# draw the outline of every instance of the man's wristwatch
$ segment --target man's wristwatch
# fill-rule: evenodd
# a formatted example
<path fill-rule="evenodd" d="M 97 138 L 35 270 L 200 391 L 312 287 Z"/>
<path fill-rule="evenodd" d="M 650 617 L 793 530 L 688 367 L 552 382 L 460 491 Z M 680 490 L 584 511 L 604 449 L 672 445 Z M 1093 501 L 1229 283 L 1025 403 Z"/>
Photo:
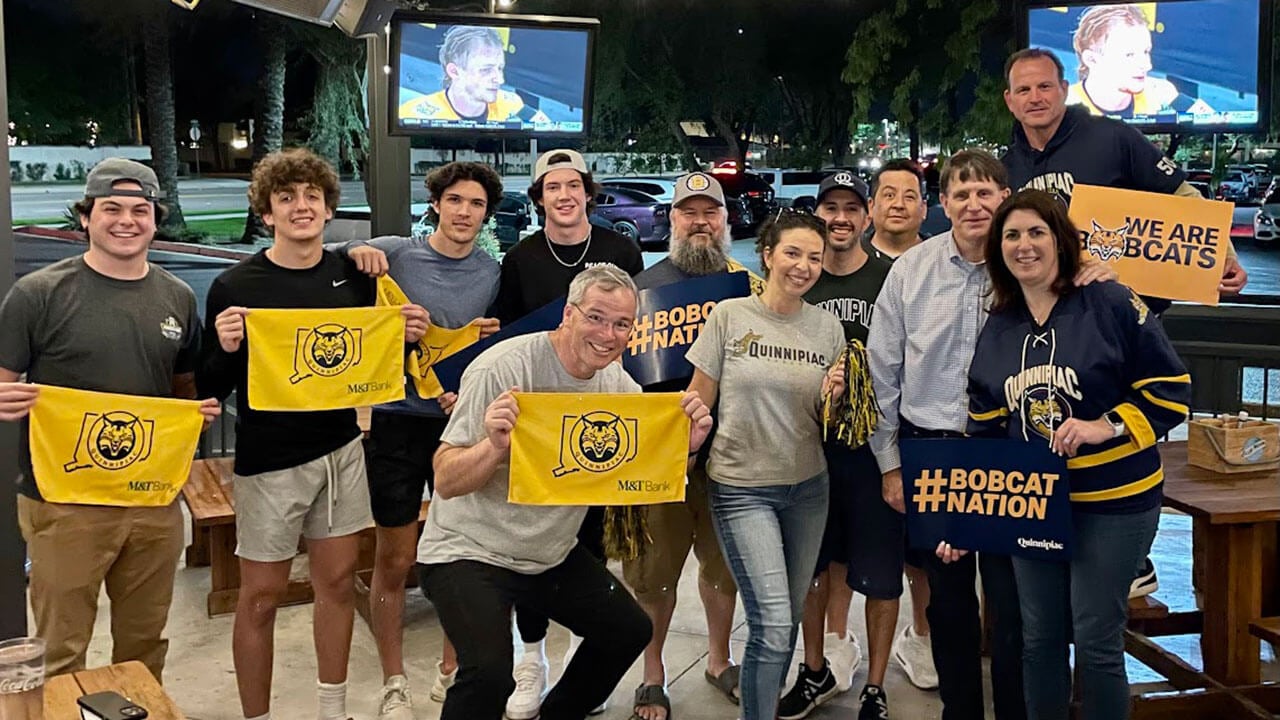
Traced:
<path fill-rule="evenodd" d="M 1103 417 L 1112 426 L 1113 432 L 1113 438 L 1118 438 L 1125 434 L 1127 429 L 1122 417 L 1116 411 L 1107 411 Z"/>

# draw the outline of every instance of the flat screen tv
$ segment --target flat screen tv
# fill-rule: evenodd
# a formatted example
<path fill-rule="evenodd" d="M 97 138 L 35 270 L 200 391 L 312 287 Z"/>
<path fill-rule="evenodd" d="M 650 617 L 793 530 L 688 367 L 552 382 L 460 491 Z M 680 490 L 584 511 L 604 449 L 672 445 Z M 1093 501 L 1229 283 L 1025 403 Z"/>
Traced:
<path fill-rule="evenodd" d="M 1082 104 L 1096 114 L 1115 117 L 1149 132 L 1253 132 L 1266 130 L 1271 68 L 1271 0 L 1168 0 L 1161 2 L 1121 3 L 1086 0 L 1067 5 L 1041 0 L 1026 0 L 1021 18 L 1021 46 L 1052 49 L 1064 63 L 1069 104 Z"/>
<path fill-rule="evenodd" d="M 414 135 L 471 135 L 585 138 L 590 126 L 593 51 L 598 22 L 594 19 L 401 11 L 394 14 L 390 32 L 390 133 Z"/>

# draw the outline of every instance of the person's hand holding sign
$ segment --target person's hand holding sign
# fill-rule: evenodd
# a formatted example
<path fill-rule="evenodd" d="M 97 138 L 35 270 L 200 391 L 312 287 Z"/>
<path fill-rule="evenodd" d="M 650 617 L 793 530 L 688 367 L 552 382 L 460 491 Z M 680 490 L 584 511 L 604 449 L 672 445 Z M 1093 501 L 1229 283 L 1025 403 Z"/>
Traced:
<path fill-rule="evenodd" d="M 697 452 L 707 437 L 712 427 L 713 423 L 709 409 L 696 391 L 687 391 L 682 395 L 681 406 L 686 415 L 690 418 L 690 430 L 689 451 L 691 455 Z"/>
<path fill-rule="evenodd" d="M 519 413 L 519 407 L 513 393 L 520 391 L 518 387 L 513 387 L 497 397 L 487 408 L 484 417 L 484 428 L 490 444 L 496 449 L 504 452 L 510 449 L 512 432 Z"/>
<path fill-rule="evenodd" d="M 886 504 L 898 512 L 905 514 L 905 503 L 903 493 L 902 475 L 900 467 L 884 473 L 882 479 L 882 496 Z"/>
<path fill-rule="evenodd" d="M 1060 456 L 1075 457 L 1082 445 L 1096 445 L 1116 437 L 1114 426 L 1103 417 L 1093 421 L 1084 421 L 1077 418 L 1070 418 L 1055 430 L 1051 443 L 1051 449 Z"/>
<path fill-rule="evenodd" d="M 496 318 L 476 318 L 471 324 L 478 326 L 480 331 L 479 338 L 482 340 L 496 333 L 501 329 L 499 320 Z"/>
<path fill-rule="evenodd" d="M 401 307 L 401 314 L 406 319 L 405 341 L 410 344 L 418 342 L 426 333 L 430 323 L 430 316 L 428 311 L 420 305 L 406 304 Z"/>
<path fill-rule="evenodd" d="M 935 551 L 936 556 L 945 564 L 955 562 L 959 560 L 969 553 L 966 550 L 955 548 L 945 541 L 941 541 Z"/>

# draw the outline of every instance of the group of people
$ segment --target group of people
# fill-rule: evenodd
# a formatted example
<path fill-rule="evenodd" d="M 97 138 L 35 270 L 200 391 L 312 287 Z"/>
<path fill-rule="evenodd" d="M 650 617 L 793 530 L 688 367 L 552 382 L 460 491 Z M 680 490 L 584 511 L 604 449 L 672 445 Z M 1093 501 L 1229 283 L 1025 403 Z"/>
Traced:
<path fill-rule="evenodd" d="M 344 720 L 358 532 L 377 526 L 371 621 L 385 681 L 378 695 L 380 720 L 413 718 L 402 640 L 405 579 L 412 570 L 438 613 L 445 640 L 430 693 L 446 720 L 578 720 L 600 711 L 628 668 L 644 656 L 632 718 L 672 719 L 663 654 L 684 562 L 693 549 L 708 632 L 706 678 L 744 720 L 802 717 L 852 684 L 862 651 L 847 623 L 852 592 L 866 595 L 867 669 L 858 718 L 890 718 L 883 678 L 894 655 L 917 686 L 939 688 L 945 720 L 984 717 L 976 572 L 980 569 L 992 622 L 992 694 L 997 719 L 1068 717 L 1068 642 L 1075 642 L 1086 718 L 1128 716 L 1122 637 L 1127 599 L 1155 535 L 1162 475 L 1155 441 L 1186 416 L 1191 381 L 1161 328 L 1158 306 L 1134 295 L 1102 264 L 1085 260 L 1064 204 L 1076 182 L 1192 196 L 1181 172 L 1138 132 L 1068 105 L 1061 61 L 1047 51 L 1029 48 L 1008 59 L 1006 101 L 1017 122 L 1007 157 L 964 149 L 942 165 L 940 198 L 953 229 L 928 240 L 918 235 L 927 204 L 923 173 L 910 160 L 887 163 L 869 186 L 850 172 L 823 181 L 814 213 L 781 212 L 762 226 L 757 244 L 763 279 L 732 260 L 723 191 L 713 176 L 695 171 L 677 180 L 669 255 L 647 270 L 633 242 L 588 222 L 596 185 L 583 157 L 568 149 L 539 156 L 529 194 L 545 215 L 544 226 L 497 261 L 474 244 L 502 196 L 501 178 L 484 164 L 453 162 L 427 176 L 435 230 L 423 239 L 385 237 L 325 247 L 322 232 L 338 201 L 338 177 L 324 161 L 300 148 L 271 154 L 254 168 L 249 201 L 275 235 L 272 245 L 227 270 L 210 286 L 203 334 L 190 287 L 145 259 L 164 207 L 154 172 L 130 160 L 107 160 L 92 169 L 78 210 L 89 249 L 21 278 L 0 307 L 0 418 L 23 426 L 19 518 L 32 562 L 30 598 L 50 674 L 83 668 L 102 584 L 112 599 L 113 661 L 139 659 L 160 678 L 167 646 L 163 636 L 183 534 L 179 509 L 61 505 L 41 500 L 24 435 L 39 383 L 139 395 L 199 398 L 210 421 L 231 392 L 238 393 L 234 493 L 241 580 L 232 644 L 241 709 L 248 720 L 270 718 L 274 619 L 301 536 L 306 540 L 315 595 L 318 718 Z M 372 305 L 381 274 L 404 289 L 405 343 L 414 344 L 431 327 L 478 325 L 483 338 L 559 298 L 567 298 L 558 328 L 504 339 L 469 363 L 457 392 L 377 406 L 363 444 L 354 411 L 257 412 L 248 393 L 245 318 L 257 308 L 336 308 Z M 686 501 L 646 508 L 648 534 L 618 580 L 606 566 L 600 508 L 516 505 L 508 502 L 510 444 L 522 392 L 618 393 L 679 390 L 690 427 Z M 990 435 L 1041 443 L 1070 458 L 1075 552 L 1069 564 L 970 553 L 946 542 L 926 553 L 908 549 L 898 439 Z M 753 293 L 718 303 L 687 353 L 692 375 L 641 389 L 619 363 L 636 322 L 638 290 L 726 272 L 750 272 Z M 831 399 L 850 398 L 847 355 L 864 345 L 879 415 L 869 443 L 857 447 L 823 436 Z M 550 619 L 572 632 L 562 674 L 551 689 L 545 640 Z M 738 594 L 746 611 L 749 640 L 735 665 L 729 637 Z M 1220 292 L 1238 293 L 1247 278 L 1233 256 L 1226 261 Z M 915 613 L 901 633 L 895 632 L 905 570 Z M 1037 369 L 1050 380 L 1007 395 L 1006 381 Z M 805 656 L 790 690 L 782 686 L 801 631 Z M 421 538 L 416 535 L 420 501 L 432 497 Z M 512 616 L 523 650 L 514 656 Z"/>

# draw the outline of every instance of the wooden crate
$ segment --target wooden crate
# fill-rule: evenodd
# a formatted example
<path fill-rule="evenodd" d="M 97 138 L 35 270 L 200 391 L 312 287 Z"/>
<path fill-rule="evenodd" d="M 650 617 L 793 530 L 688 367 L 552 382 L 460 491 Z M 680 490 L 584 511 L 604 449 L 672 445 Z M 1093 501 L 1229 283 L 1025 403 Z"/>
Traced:
<path fill-rule="evenodd" d="M 1237 473 L 1273 470 L 1280 467 L 1280 425 L 1260 420 L 1237 421 L 1209 418 L 1190 421 L 1188 428 L 1188 464 L 1220 473 Z"/>

